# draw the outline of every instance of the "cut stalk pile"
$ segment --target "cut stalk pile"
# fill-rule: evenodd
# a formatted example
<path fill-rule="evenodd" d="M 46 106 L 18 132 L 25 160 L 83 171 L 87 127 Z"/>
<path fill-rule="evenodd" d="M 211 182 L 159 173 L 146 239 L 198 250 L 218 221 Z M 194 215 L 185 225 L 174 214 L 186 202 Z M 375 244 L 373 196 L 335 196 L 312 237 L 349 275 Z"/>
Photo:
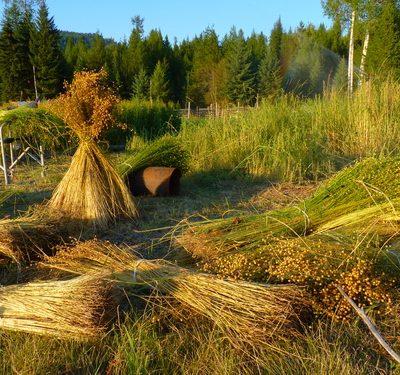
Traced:
<path fill-rule="evenodd" d="M 103 227 L 121 217 L 133 218 L 136 214 L 136 209 L 133 203 L 132 197 L 126 186 L 113 167 L 105 157 L 95 142 L 83 142 L 79 146 L 71 162 L 71 165 L 64 177 L 55 190 L 49 203 L 49 209 L 65 213 L 69 219 L 85 222 L 92 223 L 96 226 Z"/>
<path fill-rule="evenodd" d="M 120 175 L 124 178 L 128 175 L 146 167 L 153 166 L 178 168 L 183 173 L 187 171 L 189 167 L 189 154 L 182 146 L 181 142 L 175 137 L 168 135 L 162 137 L 151 143 L 141 150 L 133 155 L 128 156 L 125 160 L 118 165 L 117 169 Z"/>
<path fill-rule="evenodd" d="M 41 334 L 73 339 L 92 339 L 104 334 L 106 329 L 103 323 L 104 313 L 104 308 L 107 304 L 110 287 L 100 280 L 89 276 L 81 276 L 70 280 L 54 281 L 40 281 L 23 284 L 8 286 L 0 289 L 0 328 L 10 330 Z"/>
<path fill-rule="evenodd" d="M 178 242 L 191 252 L 194 257 L 198 259 L 203 270 L 242 280 L 269 282 L 289 282 L 307 287 L 313 296 L 318 311 L 323 311 L 340 318 L 348 318 L 352 311 L 348 304 L 342 302 L 335 285 L 339 285 L 361 306 L 383 306 L 389 311 L 396 297 L 393 286 L 400 284 L 400 250 L 399 246 L 400 228 L 400 158 L 387 158 L 382 160 L 368 159 L 339 173 L 321 187 L 313 196 L 297 206 L 260 214 L 189 224 L 189 229 L 178 237 Z"/>
<path fill-rule="evenodd" d="M 169 299 L 179 303 L 178 314 L 186 317 L 190 312 L 198 314 L 209 319 L 224 331 L 233 344 L 246 343 L 253 346 L 262 343 L 266 343 L 271 337 L 294 333 L 294 328 L 299 322 L 299 314 L 304 313 L 308 308 L 308 298 L 302 289 L 291 285 L 271 285 L 223 280 L 211 275 L 188 270 L 163 260 L 145 260 L 138 257 L 126 249 L 122 249 L 108 243 L 96 241 L 87 241 L 61 251 L 54 257 L 48 259 L 44 266 L 72 273 L 91 275 L 108 274 L 108 278 L 121 285 L 129 293 L 132 287 L 138 284 L 145 284 L 158 293 Z M 149 299 L 155 304 L 157 299 Z"/>
<path fill-rule="evenodd" d="M 185 224 L 189 228 L 177 237 L 177 241 L 189 251 L 199 258 L 217 257 L 238 249 L 255 249 L 278 236 L 304 236 L 316 231 L 320 228 L 328 227 L 330 222 L 337 220 L 341 217 L 363 209 L 385 203 L 389 204 L 395 213 L 400 195 L 400 158 L 394 158 L 376 159 L 370 158 L 340 172 L 319 188 L 313 196 L 296 206 L 259 214 L 249 214 L 234 218 L 221 219 Z"/>

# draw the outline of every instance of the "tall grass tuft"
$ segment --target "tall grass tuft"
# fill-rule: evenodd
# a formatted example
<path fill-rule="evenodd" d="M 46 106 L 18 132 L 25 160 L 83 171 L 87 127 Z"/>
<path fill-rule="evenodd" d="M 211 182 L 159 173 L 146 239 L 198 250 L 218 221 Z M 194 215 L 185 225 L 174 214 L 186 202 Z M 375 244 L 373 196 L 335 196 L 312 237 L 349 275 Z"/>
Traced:
<path fill-rule="evenodd" d="M 110 143 L 117 144 L 123 144 L 128 143 L 132 136 L 137 135 L 147 140 L 151 140 L 172 131 L 179 131 L 181 121 L 178 113 L 172 105 L 167 105 L 161 102 L 150 102 L 133 99 L 131 100 L 122 101 L 116 106 L 115 115 L 117 121 L 126 125 L 126 129 L 112 129 L 106 133 L 105 137 Z"/>

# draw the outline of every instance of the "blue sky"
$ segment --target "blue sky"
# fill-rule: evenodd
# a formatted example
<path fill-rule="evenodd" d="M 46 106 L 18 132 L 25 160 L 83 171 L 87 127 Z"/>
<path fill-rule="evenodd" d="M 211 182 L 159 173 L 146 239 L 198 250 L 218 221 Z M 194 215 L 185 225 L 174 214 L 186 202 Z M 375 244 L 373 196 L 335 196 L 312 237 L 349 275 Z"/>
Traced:
<path fill-rule="evenodd" d="M 252 31 L 263 32 L 268 35 L 276 20 L 280 17 L 285 30 L 297 27 L 301 20 L 306 24 L 311 23 L 318 25 L 323 22 L 326 26 L 331 24 L 329 19 L 323 15 L 320 0 L 205 0 L 199 1 L 179 0 L 58 0 L 47 0 L 50 15 L 54 16 L 55 23 L 60 30 L 64 30 L 80 32 L 94 32 L 98 31 L 105 37 L 111 37 L 118 41 L 129 37 L 131 29 L 131 17 L 138 14 L 144 19 L 145 33 L 154 28 L 159 28 L 164 35 L 168 35 L 171 42 L 176 38 L 180 41 L 186 37 L 190 39 L 199 34 L 209 26 L 214 28 L 220 37 L 228 33 L 232 26 L 243 29 L 246 36 L 250 35 Z"/>

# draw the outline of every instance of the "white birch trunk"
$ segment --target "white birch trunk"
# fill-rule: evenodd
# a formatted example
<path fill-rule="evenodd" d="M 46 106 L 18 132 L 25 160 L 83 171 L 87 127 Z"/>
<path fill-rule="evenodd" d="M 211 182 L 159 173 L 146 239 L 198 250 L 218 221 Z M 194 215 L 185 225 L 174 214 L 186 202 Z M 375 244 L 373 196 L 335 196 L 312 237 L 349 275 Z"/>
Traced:
<path fill-rule="evenodd" d="M 360 70 L 360 86 L 361 86 L 365 78 L 365 64 L 368 48 L 369 43 L 369 39 L 370 33 L 369 35 L 369 30 L 367 30 L 366 33 L 363 45 L 362 55 L 361 59 Z"/>
<path fill-rule="evenodd" d="M 348 94 L 352 94 L 353 90 L 354 74 L 354 28 L 356 16 L 356 12 L 354 9 L 352 12 L 351 26 L 350 31 L 349 51 L 348 72 Z"/>

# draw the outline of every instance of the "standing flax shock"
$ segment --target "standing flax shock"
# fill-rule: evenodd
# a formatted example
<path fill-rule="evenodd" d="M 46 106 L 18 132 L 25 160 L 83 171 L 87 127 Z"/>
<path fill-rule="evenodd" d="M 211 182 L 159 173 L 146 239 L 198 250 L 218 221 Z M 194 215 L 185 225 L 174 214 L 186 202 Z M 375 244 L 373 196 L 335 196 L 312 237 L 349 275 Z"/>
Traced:
<path fill-rule="evenodd" d="M 89 222 L 96 227 L 104 227 L 119 217 L 133 218 L 137 216 L 137 212 L 132 196 L 121 178 L 105 157 L 96 143 L 103 131 L 114 123 L 112 109 L 118 100 L 110 88 L 104 84 L 107 75 L 105 70 L 98 72 L 85 71 L 76 73 L 71 84 L 65 83 L 65 92 L 49 104 L 49 109 L 62 117 L 66 124 L 79 138 L 79 146 L 72 160 L 71 165 L 64 177 L 53 193 L 52 197 L 48 203 L 49 212 L 61 212 L 70 219 L 84 222 Z"/>

